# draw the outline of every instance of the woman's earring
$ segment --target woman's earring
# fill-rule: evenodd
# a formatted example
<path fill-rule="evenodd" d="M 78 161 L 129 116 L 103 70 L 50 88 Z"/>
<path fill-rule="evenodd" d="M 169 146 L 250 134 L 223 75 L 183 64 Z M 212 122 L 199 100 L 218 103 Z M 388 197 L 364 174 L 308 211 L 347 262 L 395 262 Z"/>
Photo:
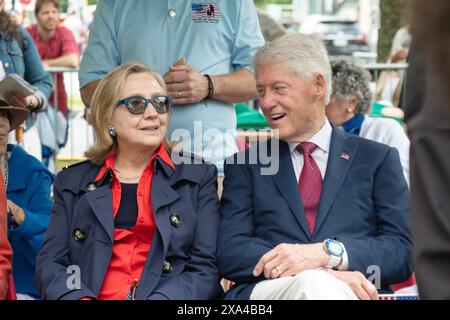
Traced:
<path fill-rule="evenodd" d="M 115 127 L 109 127 L 108 130 L 111 137 L 115 137 L 116 135 Z"/>
<path fill-rule="evenodd" d="M 353 110 L 351 108 L 347 108 L 347 112 L 349 113 L 353 113 Z"/>

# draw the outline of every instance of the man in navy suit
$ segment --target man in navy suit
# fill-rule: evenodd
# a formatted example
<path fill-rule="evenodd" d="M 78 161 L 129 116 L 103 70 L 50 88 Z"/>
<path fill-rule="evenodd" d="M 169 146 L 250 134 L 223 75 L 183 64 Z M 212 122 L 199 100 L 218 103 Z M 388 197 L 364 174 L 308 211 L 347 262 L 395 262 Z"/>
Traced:
<path fill-rule="evenodd" d="M 220 275 L 236 283 L 227 293 L 227 299 L 378 299 L 377 290 L 390 290 L 389 285 L 405 280 L 412 274 L 412 266 L 408 200 L 409 194 L 397 151 L 389 146 L 350 135 L 330 125 L 324 112 L 331 95 L 331 70 L 326 50 L 319 39 L 297 33 L 287 35 L 267 44 L 259 50 L 255 58 L 256 76 L 261 108 L 275 134 L 276 138 L 252 147 L 243 154 L 238 154 L 226 161 L 224 187 L 221 205 L 221 220 L 218 251 Z M 278 169 L 272 175 L 263 170 L 278 163 Z M 264 150 L 270 150 L 270 164 L 262 160 Z M 257 154 L 257 161 L 241 163 L 252 154 Z"/>

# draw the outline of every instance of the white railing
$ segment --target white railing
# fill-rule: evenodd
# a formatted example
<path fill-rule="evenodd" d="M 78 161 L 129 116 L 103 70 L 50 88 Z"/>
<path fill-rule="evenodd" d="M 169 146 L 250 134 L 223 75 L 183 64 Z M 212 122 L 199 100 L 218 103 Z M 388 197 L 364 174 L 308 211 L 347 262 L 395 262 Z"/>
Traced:
<path fill-rule="evenodd" d="M 91 145 L 93 141 L 92 129 L 88 123 L 83 119 L 84 110 L 84 106 L 76 105 L 75 101 L 79 99 L 79 89 L 77 76 L 78 72 L 78 68 L 54 67 L 44 68 L 51 74 L 53 86 L 52 91 L 54 95 L 54 107 L 58 109 L 58 97 L 56 77 L 57 73 L 63 73 L 64 77 L 65 87 L 67 93 L 69 114 L 68 121 L 69 121 L 68 138 L 65 147 L 60 150 L 57 156 L 57 160 L 81 160 L 87 147 Z"/>

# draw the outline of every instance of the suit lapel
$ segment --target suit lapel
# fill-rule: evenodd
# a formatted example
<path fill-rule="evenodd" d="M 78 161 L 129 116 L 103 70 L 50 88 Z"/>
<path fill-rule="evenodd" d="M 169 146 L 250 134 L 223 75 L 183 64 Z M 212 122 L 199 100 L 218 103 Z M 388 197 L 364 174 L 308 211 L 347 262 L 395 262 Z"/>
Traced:
<path fill-rule="evenodd" d="M 354 139 L 351 138 L 339 129 L 333 126 L 331 141 L 330 146 L 330 151 L 328 159 L 326 172 L 322 189 L 318 215 L 317 221 L 316 221 L 314 234 L 316 234 L 326 218 L 335 199 L 347 175 L 357 151 L 358 146 Z"/>
<path fill-rule="evenodd" d="M 163 242 L 164 252 L 164 256 L 166 255 L 168 248 L 171 234 L 170 213 L 167 206 L 175 201 L 180 198 L 179 194 L 175 191 L 171 187 L 169 179 L 159 172 L 153 176 L 152 185 L 151 197 L 152 203 L 152 208 L 157 228 L 157 230 L 160 234 Z"/>
<path fill-rule="evenodd" d="M 142 281 L 137 292 L 137 299 L 147 299 L 146 293 L 152 292 L 158 283 L 162 270 L 163 261 L 167 255 L 171 237 L 172 229 L 170 222 L 170 213 L 168 205 L 178 200 L 180 196 L 171 186 L 177 181 L 173 179 L 172 173 L 168 175 L 157 169 L 152 178 L 151 196 L 152 210 L 156 225 L 155 233 L 145 266 L 141 277 Z"/>
<path fill-rule="evenodd" d="M 114 222 L 112 202 L 112 196 L 111 183 L 106 185 L 102 186 L 93 191 L 86 193 L 85 196 L 91 208 L 102 226 L 109 237 L 109 239 L 113 244 L 113 238 Z"/>
<path fill-rule="evenodd" d="M 280 150 L 279 154 L 280 158 L 279 173 L 272 176 L 274 181 L 282 196 L 288 204 L 293 214 L 310 241 L 311 237 L 307 224 L 303 207 L 300 196 L 298 185 L 293 167 L 289 146 L 286 142 L 280 140 Z"/>

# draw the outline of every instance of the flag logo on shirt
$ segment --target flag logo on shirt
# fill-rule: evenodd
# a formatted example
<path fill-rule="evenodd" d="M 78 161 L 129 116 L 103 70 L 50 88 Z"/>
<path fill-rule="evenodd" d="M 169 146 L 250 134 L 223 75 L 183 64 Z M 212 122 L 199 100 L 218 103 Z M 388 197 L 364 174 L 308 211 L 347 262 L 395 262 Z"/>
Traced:
<path fill-rule="evenodd" d="M 341 159 L 348 160 L 350 160 L 350 155 L 348 153 L 344 152 L 341 154 Z"/>
<path fill-rule="evenodd" d="M 192 20 L 195 22 L 208 22 L 217 23 L 219 20 L 219 5 L 216 1 L 216 3 L 194 3 L 191 5 L 192 9 Z"/>

